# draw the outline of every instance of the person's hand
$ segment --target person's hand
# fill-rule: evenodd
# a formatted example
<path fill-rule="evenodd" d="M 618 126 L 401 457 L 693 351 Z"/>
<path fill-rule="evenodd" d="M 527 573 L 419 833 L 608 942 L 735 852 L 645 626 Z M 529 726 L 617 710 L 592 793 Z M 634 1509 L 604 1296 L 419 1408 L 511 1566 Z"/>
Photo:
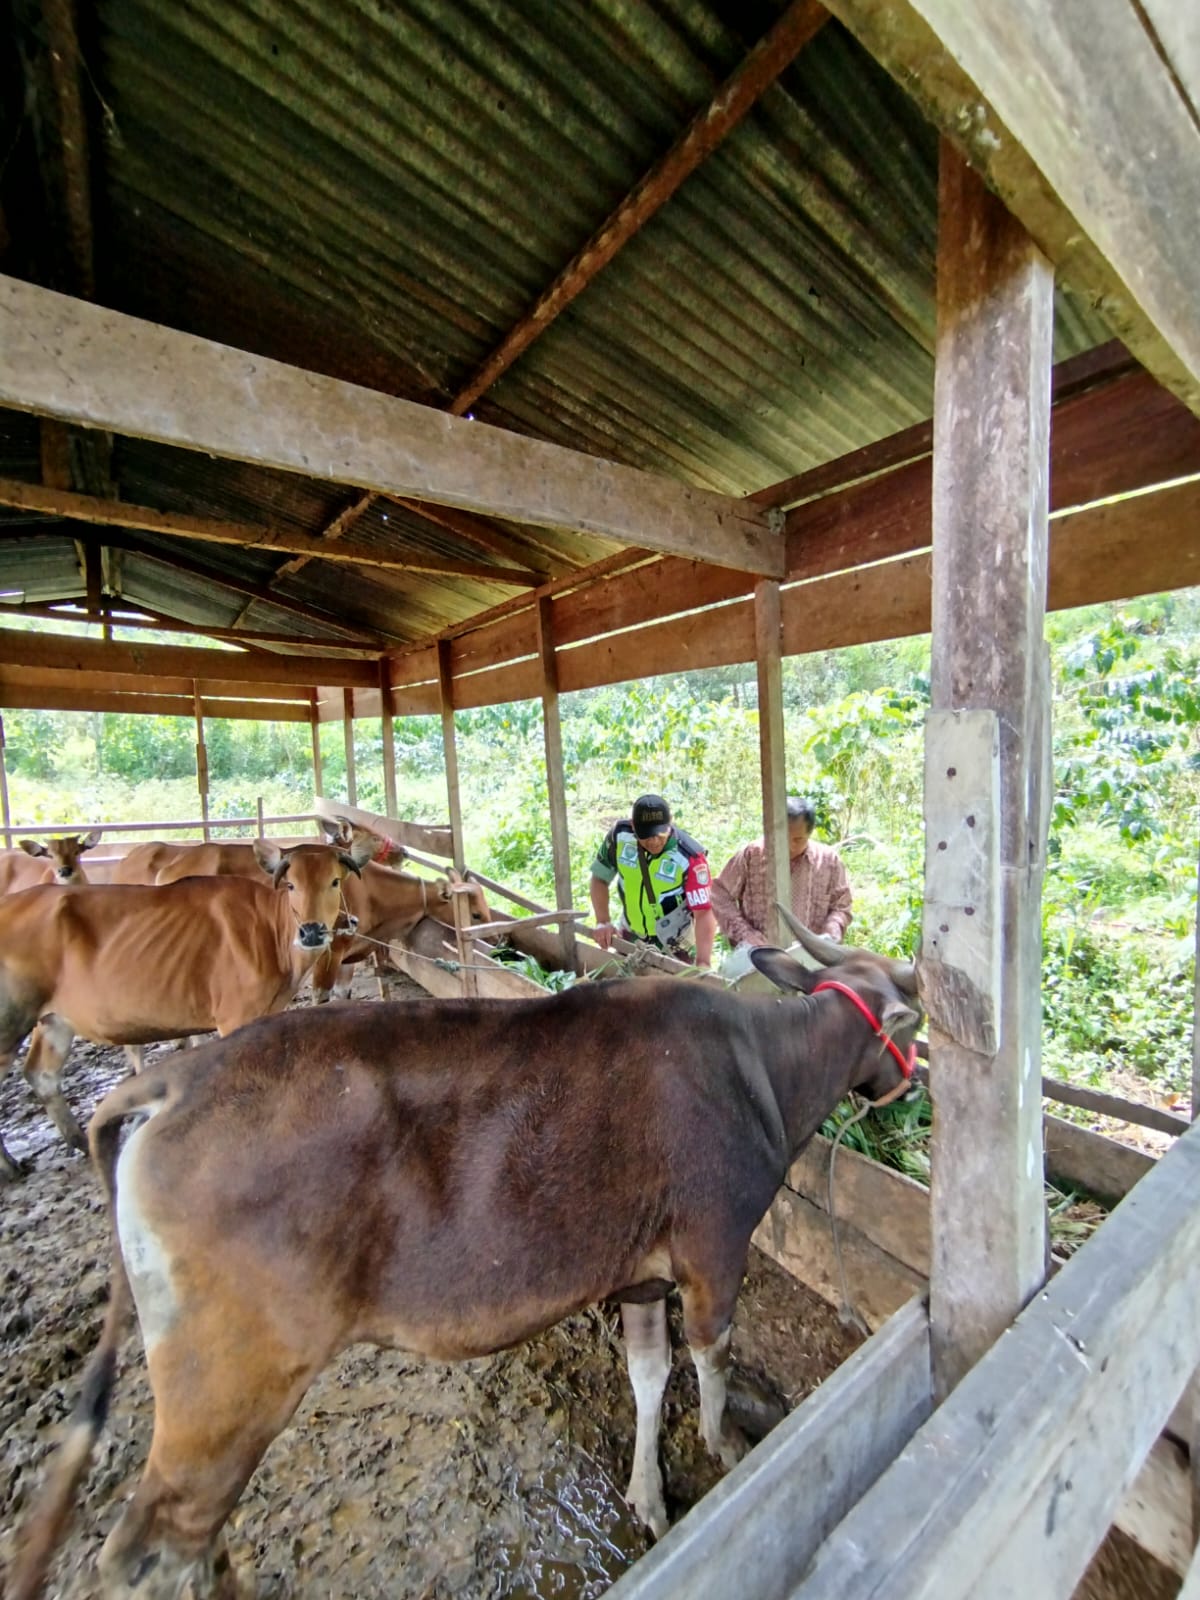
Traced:
<path fill-rule="evenodd" d="M 595 932 L 597 944 L 606 951 L 612 948 L 616 930 L 612 921 L 597 924 Z"/>

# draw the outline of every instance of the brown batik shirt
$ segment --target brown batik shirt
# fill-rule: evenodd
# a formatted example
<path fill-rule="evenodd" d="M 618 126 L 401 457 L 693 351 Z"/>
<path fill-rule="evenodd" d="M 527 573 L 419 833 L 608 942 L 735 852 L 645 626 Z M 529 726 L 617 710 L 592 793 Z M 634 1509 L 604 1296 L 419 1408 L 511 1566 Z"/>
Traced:
<path fill-rule="evenodd" d="M 841 941 L 852 918 L 851 891 L 846 870 L 836 849 L 810 839 L 802 856 L 790 863 L 792 913 L 812 932 Z M 745 943 L 760 945 L 769 943 L 765 933 L 769 901 L 765 844 L 761 838 L 737 850 L 712 884 L 712 905 L 720 927 L 733 946 Z"/>

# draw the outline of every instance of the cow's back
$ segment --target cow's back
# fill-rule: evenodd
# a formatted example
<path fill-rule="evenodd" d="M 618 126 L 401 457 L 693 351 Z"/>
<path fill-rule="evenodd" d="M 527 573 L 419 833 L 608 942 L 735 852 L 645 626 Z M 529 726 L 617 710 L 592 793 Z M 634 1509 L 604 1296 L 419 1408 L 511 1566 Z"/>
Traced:
<path fill-rule="evenodd" d="M 33 857 L 21 849 L 0 850 L 0 896 L 6 896 L 52 881 L 54 876 L 53 864 L 46 858 Z"/>
<path fill-rule="evenodd" d="M 161 887 L 121 885 L 35 888 L 0 904 L 0 970 L 20 976 L 32 970 L 48 991 L 42 1009 L 61 1013 L 84 1036 L 113 1043 L 142 1043 L 212 1029 L 232 1009 L 251 1017 L 269 1009 L 287 976 L 278 915 L 279 896 L 263 875 L 261 883 L 239 878 L 193 878 Z"/>
<path fill-rule="evenodd" d="M 190 876 L 234 876 L 255 879 L 265 876 L 250 843 L 232 842 L 188 842 L 176 843 L 152 842 L 137 846 L 127 854 L 123 861 L 116 864 L 110 882 L 117 884 L 150 886 L 171 883 Z"/>

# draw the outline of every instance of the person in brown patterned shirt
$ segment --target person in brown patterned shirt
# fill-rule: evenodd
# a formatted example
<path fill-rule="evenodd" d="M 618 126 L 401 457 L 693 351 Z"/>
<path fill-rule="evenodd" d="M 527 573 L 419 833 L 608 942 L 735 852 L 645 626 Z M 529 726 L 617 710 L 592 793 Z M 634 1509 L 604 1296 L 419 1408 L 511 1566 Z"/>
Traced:
<path fill-rule="evenodd" d="M 787 801 L 792 913 L 811 931 L 841 943 L 852 917 L 850 884 L 845 868 L 836 850 L 811 839 L 815 811 L 810 801 L 792 797 Z M 764 930 L 769 909 L 765 844 L 761 838 L 738 849 L 712 884 L 712 906 L 720 927 L 734 949 L 771 944 Z"/>

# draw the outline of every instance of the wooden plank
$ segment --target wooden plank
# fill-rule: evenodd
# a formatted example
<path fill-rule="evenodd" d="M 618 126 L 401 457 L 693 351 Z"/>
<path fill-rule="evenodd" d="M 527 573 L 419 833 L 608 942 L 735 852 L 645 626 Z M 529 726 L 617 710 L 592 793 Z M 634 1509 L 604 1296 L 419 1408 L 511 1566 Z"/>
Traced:
<path fill-rule="evenodd" d="M 458 764 L 454 722 L 455 690 L 452 677 L 449 644 L 443 640 L 438 647 L 439 692 L 450 829 L 454 864 L 459 871 L 465 870 L 465 864 Z"/>
<path fill-rule="evenodd" d="M 1156 1165 L 1155 1160 L 1144 1152 L 1095 1132 L 1048 1114 L 1043 1121 L 1046 1176 L 1059 1185 L 1077 1186 L 1107 1201 L 1119 1201 Z"/>
<path fill-rule="evenodd" d="M 160 676 L 148 674 L 114 672 L 89 675 L 89 683 L 110 693 L 130 692 L 145 694 L 191 695 L 193 683 L 198 683 L 204 698 L 276 700 L 300 704 L 308 704 L 308 690 L 297 684 L 260 682 L 250 683 L 218 678 L 188 678 L 184 676 Z M 78 689 L 79 676 L 68 671 L 49 668 L 13 666 L 0 663 L 0 682 L 7 686 L 34 688 Z"/>
<path fill-rule="evenodd" d="M 8 333 L 0 355 L 0 404 L 83 424 L 388 494 L 442 503 L 533 525 L 570 528 L 653 549 L 668 550 L 772 576 L 782 576 L 783 550 L 770 513 L 742 501 L 470 421 L 76 301 L 9 277 L 0 279 L 0 310 Z"/>
<path fill-rule="evenodd" d="M 345 766 L 347 799 L 350 806 L 356 805 L 357 797 L 354 728 L 355 705 L 353 688 L 347 687 L 343 689 L 343 725 Z"/>
<path fill-rule="evenodd" d="M 767 919 L 763 932 L 781 949 L 791 942 L 777 906 L 791 906 L 791 882 L 787 809 L 786 757 L 782 683 L 782 613 L 779 583 L 765 580 L 756 584 L 753 600 L 758 711 L 760 778 L 764 842 L 766 847 Z"/>
<path fill-rule="evenodd" d="M 1086 295 L 1138 358 L 1194 411 L 1200 410 L 1200 332 L 1193 313 L 1200 296 L 1200 263 L 1192 223 L 1200 211 L 1200 129 L 1133 3 L 1046 5 L 1042 0 L 996 0 L 980 14 L 956 0 L 834 0 L 830 8 L 877 60 L 900 81 L 942 133 L 954 141 L 1069 283 Z"/>
<path fill-rule="evenodd" d="M 967 843 L 961 894 L 983 892 L 1000 925 L 1000 981 L 989 1030 L 983 1017 L 978 1038 L 963 1030 L 962 1008 L 930 1017 L 930 1082 L 938 1110 L 932 1137 L 930 1306 L 935 1394 L 943 1399 L 998 1337 L 1045 1276 L 1046 1251 L 1040 1104 L 1040 902 L 1050 799 L 1049 670 L 1043 635 L 1046 589 L 1049 398 L 1053 319 L 1053 271 L 1025 232 L 944 140 L 939 175 L 938 315 L 933 482 L 933 637 L 931 702 L 934 712 L 991 710 L 999 728 L 998 799 L 984 825 L 999 828 L 999 849 L 973 859 Z M 959 773 L 952 759 L 944 768 L 926 767 L 926 810 L 932 818 L 960 823 L 968 840 L 967 807 L 991 802 L 991 777 L 967 783 L 966 804 L 959 804 Z M 989 979 L 987 968 L 954 974 L 965 992 Z M 939 996 L 946 994 L 951 975 L 943 964 L 929 974 Z M 995 871 L 1000 885 L 982 881 Z"/>
<path fill-rule="evenodd" d="M 1172 76 L 1175 85 L 1190 107 L 1193 118 L 1200 121 L 1200 34 L 1194 13 L 1185 6 L 1179 6 L 1172 0 L 1137 0 L 1143 17 Z"/>
<path fill-rule="evenodd" d="M 1190 1467 L 1186 1451 L 1164 1434 L 1155 1443 L 1115 1514 L 1113 1523 L 1163 1564 L 1182 1576 L 1186 1574 L 1193 1551 Z"/>
<path fill-rule="evenodd" d="M 1043 1075 L 1042 1086 L 1043 1096 L 1064 1104 L 1070 1105 L 1176 1136 L 1186 1131 L 1189 1125 L 1188 1120 L 1163 1110 Z"/>
<path fill-rule="evenodd" d="M 1200 421 L 1146 373 L 1138 370 L 1098 389 L 1065 399 L 1054 408 L 1051 425 L 1050 510 L 1057 513 L 1200 472 Z M 927 458 L 809 503 L 788 516 L 788 576 L 810 577 L 919 550 L 931 542 L 932 468 Z"/>
<path fill-rule="evenodd" d="M 570 841 L 562 740 L 556 653 L 551 600 L 544 596 L 538 603 L 537 620 L 539 659 L 542 681 L 542 701 L 550 828 L 556 904 L 561 910 L 573 907 Z M 576 962 L 574 924 L 565 921 L 560 929 L 561 953 L 564 970 L 574 970 Z"/>
<path fill-rule="evenodd" d="M 837 1308 L 843 1301 L 842 1280 L 827 1211 L 785 1185 L 752 1238 L 754 1243 L 787 1271 Z M 854 1225 L 838 1216 L 838 1235 L 848 1295 L 854 1309 L 874 1331 L 915 1295 L 925 1292 L 925 1278 L 876 1245 Z"/>
<path fill-rule="evenodd" d="M 12 834 L 10 800 L 8 786 L 6 760 L 6 744 L 3 718 L 0 714 L 0 821 L 5 848 L 12 848 Z"/>
<path fill-rule="evenodd" d="M 317 704 L 317 697 L 315 691 L 310 691 L 310 701 L 309 716 L 311 732 L 314 795 L 319 799 L 324 793 L 323 769 L 320 739 L 320 723 Z"/>
<path fill-rule="evenodd" d="M 91 524 L 137 530 L 217 544 L 289 553 L 313 560 L 387 570 L 429 572 L 529 588 L 541 582 L 539 575 L 508 567 L 457 560 L 422 551 L 386 552 L 374 547 L 283 528 L 221 520 L 162 510 L 0 478 L 0 505 L 41 512 Z"/>
<path fill-rule="evenodd" d="M 797 1600 L 1010 1600 L 1013 1595 L 1052 1600 L 1071 1593 L 1200 1359 L 1200 1208 L 1194 1204 L 1200 1180 L 1200 1130 L 1184 1134 L 1089 1242 L 1073 1256 L 933 1415 L 822 1547 L 795 1594 Z"/>
<path fill-rule="evenodd" d="M 449 858 L 451 854 L 450 828 L 443 826 L 421 824 L 386 817 L 357 806 L 352 806 L 340 800 L 317 796 L 314 805 L 314 812 L 317 816 L 336 821 L 344 818 L 357 825 L 412 849 L 427 851 L 434 855 Z"/>
<path fill-rule="evenodd" d="M 386 662 L 381 661 L 379 665 L 380 705 L 382 743 L 382 758 L 385 810 L 389 819 L 395 819 L 397 812 L 397 802 L 394 723 L 395 707 L 389 683 L 389 674 Z"/>
<path fill-rule="evenodd" d="M 191 695 L 119 694 L 79 687 L 73 690 L 44 687 L 0 686 L 0 706 L 10 709 L 107 712 L 122 714 L 193 717 L 194 705 Z M 202 712 L 207 717 L 265 722 L 302 722 L 308 720 L 308 710 L 304 705 L 278 701 L 202 699 Z"/>
<path fill-rule="evenodd" d="M 182 646 L 118 642 L 111 643 L 40 633 L 0 631 L 0 658 L 7 664 L 46 668 L 86 675 L 110 672 L 219 680 L 227 682 L 289 684 L 310 688 L 317 682 L 340 686 L 376 686 L 376 664 L 336 657 L 291 659 L 283 654 L 263 656 Z"/>
<path fill-rule="evenodd" d="M 657 1600 L 686 1596 L 688 1600 L 729 1600 L 735 1596 L 753 1596 L 755 1600 L 786 1600 L 820 1542 L 879 1477 L 927 1417 L 931 1405 L 927 1317 L 919 1301 L 910 1301 L 774 1430 L 613 1586 L 610 1600 Z"/>
<path fill-rule="evenodd" d="M 316 638 L 292 633 L 219 627 L 199 622 L 188 622 L 157 612 L 129 597 L 109 609 L 108 615 L 113 627 L 129 631 L 149 630 L 170 632 L 242 644 L 248 648 L 261 644 L 286 644 L 295 652 L 333 650 L 377 657 L 380 653 L 379 644 L 335 638 Z M 8 615 L 35 618 L 41 620 L 72 621 L 84 624 L 90 619 L 71 601 L 57 604 L 0 604 L 0 619 Z M 136 609 L 137 615 L 127 614 L 121 607 Z"/>
<path fill-rule="evenodd" d="M 834 1171 L 834 1215 L 861 1233 L 869 1242 L 925 1280 L 930 1272 L 929 1191 L 925 1186 L 843 1145 L 838 1150 Z M 829 1209 L 828 1180 L 832 1143 L 818 1134 L 789 1170 L 787 1186 L 828 1215 Z"/>

